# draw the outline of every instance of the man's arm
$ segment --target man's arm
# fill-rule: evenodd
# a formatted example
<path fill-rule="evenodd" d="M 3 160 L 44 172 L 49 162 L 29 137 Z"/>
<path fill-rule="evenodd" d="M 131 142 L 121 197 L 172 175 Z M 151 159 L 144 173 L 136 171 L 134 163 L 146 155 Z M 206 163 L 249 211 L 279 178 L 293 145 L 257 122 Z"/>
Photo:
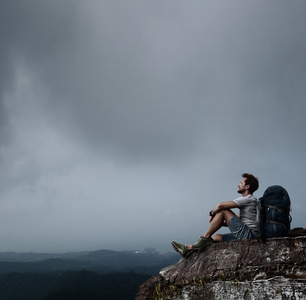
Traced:
<path fill-rule="evenodd" d="M 222 210 L 230 209 L 234 208 L 238 208 L 238 204 L 236 202 L 232 201 L 228 201 L 226 202 L 222 202 L 216 205 L 214 209 L 211 211 L 212 215 L 214 215 L 218 212 Z"/>

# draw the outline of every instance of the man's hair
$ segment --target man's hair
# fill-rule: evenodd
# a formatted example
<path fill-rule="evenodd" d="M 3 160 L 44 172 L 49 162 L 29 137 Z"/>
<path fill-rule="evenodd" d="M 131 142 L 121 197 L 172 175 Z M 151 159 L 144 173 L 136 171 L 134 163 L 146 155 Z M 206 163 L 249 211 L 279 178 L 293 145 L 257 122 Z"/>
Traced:
<path fill-rule="evenodd" d="M 258 189 L 259 185 L 258 179 L 254 176 L 252 174 L 244 173 L 242 175 L 243 178 L 246 178 L 245 183 L 245 184 L 250 186 L 249 190 L 252 194 L 253 193 Z"/>

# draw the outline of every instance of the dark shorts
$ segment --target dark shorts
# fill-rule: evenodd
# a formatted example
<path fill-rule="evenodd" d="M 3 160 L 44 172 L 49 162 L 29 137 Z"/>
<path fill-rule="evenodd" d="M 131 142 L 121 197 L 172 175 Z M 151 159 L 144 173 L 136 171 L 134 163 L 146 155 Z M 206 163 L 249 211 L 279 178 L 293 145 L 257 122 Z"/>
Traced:
<path fill-rule="evenodd" d="M 241 239 L 253 239 L 255 238 L 252 232 L 249 227 L 245 224 L 235 215 L 230 219 L 230 221 L 228 223 L 228 228 L 230 229 L 231 233 L 227 234 L 222 234 L 222 240 L 223 242 L 227 242 L 232 240 Z"/>

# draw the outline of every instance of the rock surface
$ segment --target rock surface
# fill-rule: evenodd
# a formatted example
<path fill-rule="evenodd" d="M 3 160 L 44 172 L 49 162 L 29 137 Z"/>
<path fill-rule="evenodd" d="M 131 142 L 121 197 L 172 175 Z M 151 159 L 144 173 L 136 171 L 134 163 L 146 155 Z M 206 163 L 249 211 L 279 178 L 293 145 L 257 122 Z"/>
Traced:
<path fill-rule="evenodd" d="M 135 300 L 164 299 L 184 299 L 188 300 L 205 299 L 294 299 L 306 299 L 306 236 L 297 236 L 292 234 L 292 237 L 268 239 L 264 242 L 255 240 L 238 240 L 225 243 L 217 243 L 210 246 L 202 252 L 195 252 L 186 258 L 181 258 L 179 262 L 161 270 L 158 276 L 154 276 L 141 286 Z"/>

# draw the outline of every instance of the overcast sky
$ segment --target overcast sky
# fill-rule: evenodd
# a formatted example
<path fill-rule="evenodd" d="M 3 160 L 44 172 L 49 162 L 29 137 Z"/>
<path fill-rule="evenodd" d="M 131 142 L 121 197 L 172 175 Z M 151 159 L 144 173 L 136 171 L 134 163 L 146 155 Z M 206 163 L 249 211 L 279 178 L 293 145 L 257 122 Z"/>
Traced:
<path fill-rule="evenodd" d="M 173 251 L 169 243 L 173 240 L 186 243 L 195 242 L 208 226 L 208 212 L 219 202 L 238 198 L 237 186 L 244 171 L 259 177 L 260 187 L 255 196 L 260 197 L 268 186 L 278 184 L 286 188 L 292 200 L 292 227 L 306 227 L 305 221 L 306 119 L 306 2 L 281 0 L 234 1 L 180 0 L 44 0 L 0 0 L 0 165 L 0 251 L 58 252 L 101 249 L 128 250 L 153 247 L 161 251 Z"/>

